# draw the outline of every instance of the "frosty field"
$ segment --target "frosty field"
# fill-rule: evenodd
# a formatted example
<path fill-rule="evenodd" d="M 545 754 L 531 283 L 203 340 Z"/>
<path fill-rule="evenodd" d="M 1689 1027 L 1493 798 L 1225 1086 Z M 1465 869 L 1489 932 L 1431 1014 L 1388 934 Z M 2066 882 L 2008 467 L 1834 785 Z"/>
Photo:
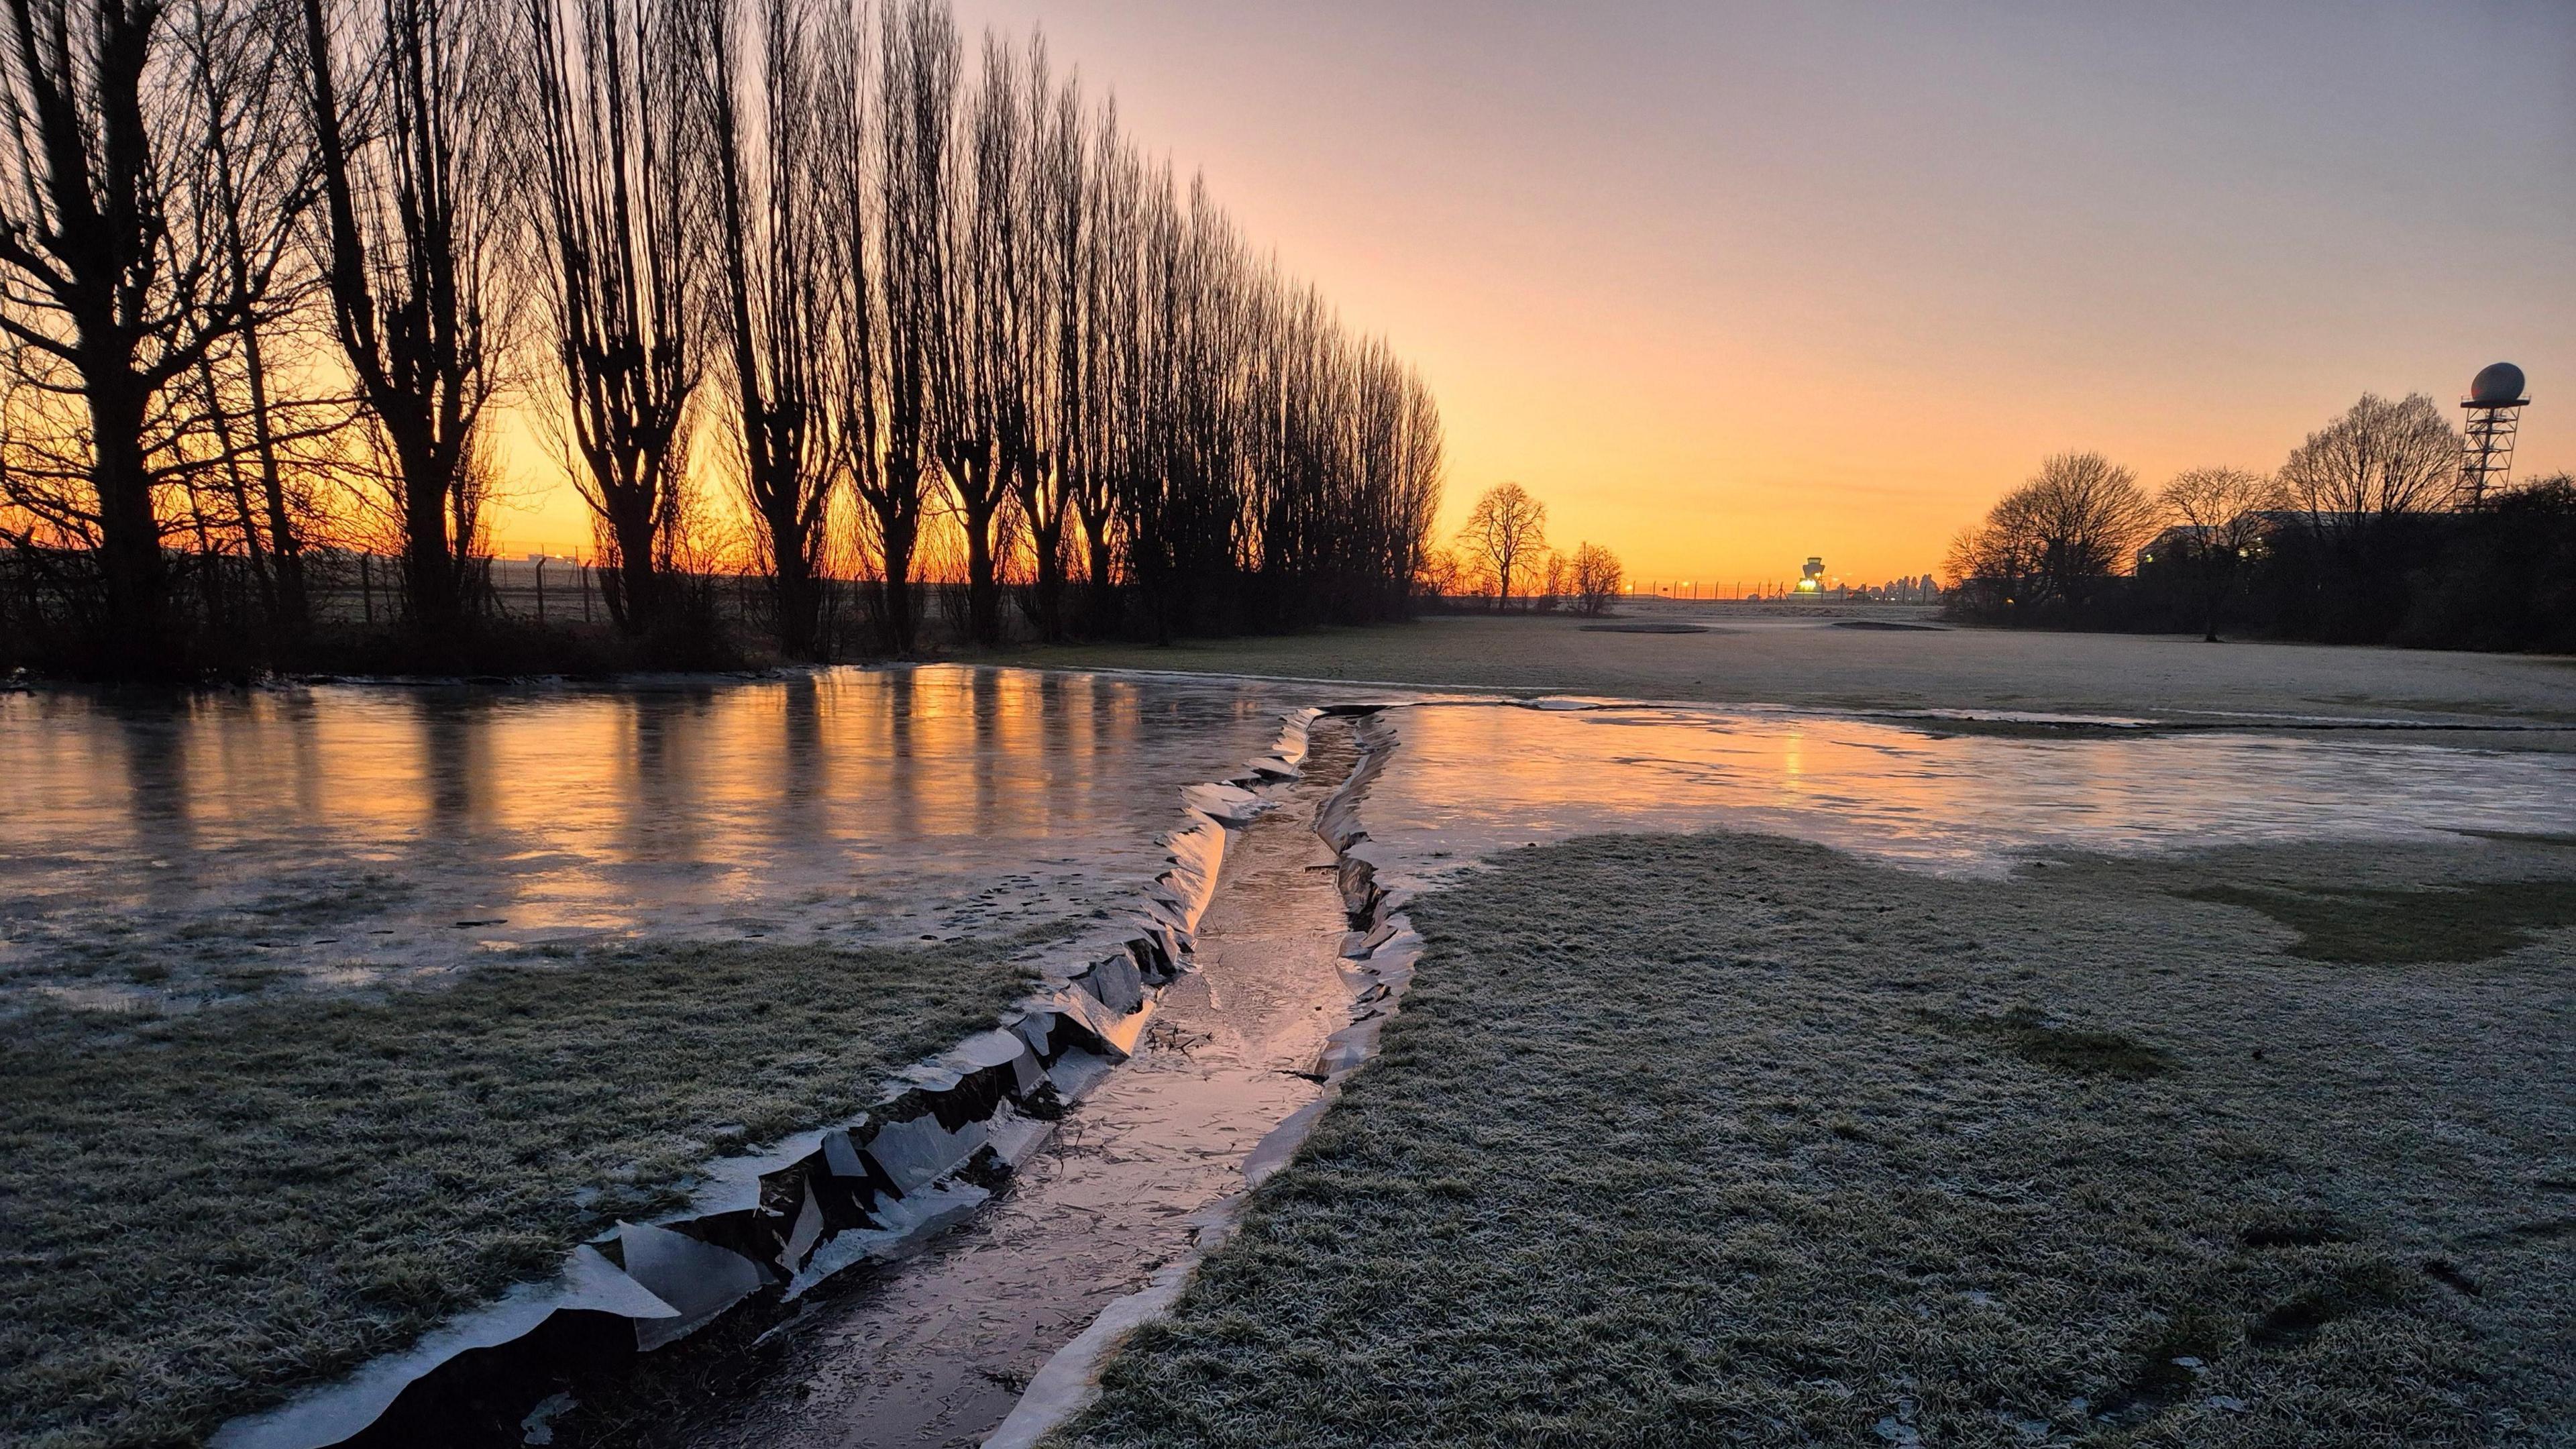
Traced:
<path fill-rule="evenodd" d="M 11 1103 L 0 1206 L 0 1389 L 8 1438 L 57 1446 L 182 1441 L 406 1342 L 617 1222 L 672 1211 L 703 1164 L 853 1112 L 885 1073 L 987 1027 L 1042 963 L 1110 930 L 1159 865 L 1186 786 L 1233 775 L 1302 704 L 1386 705 L 1352 847 L 1427 937 L 1414 988 L 1299 1158 L 1263 1186 L 1174 1313 L 1110 1360 L 1102 1402 L 1062 1433 L 1080 1443 L 1674 1442 L 2524 1442 L 2568 1424 L 2576 1372 L 2561 1254 L 2576 1168 L 2568 969 L 2576 917 L 2576 677 L 2565 661 L 1839 627 L 1851 616 L 1701 612 L 1708 634 L 1595 634 L 1566 619 L 1475 619 L 1202 649 L 1048 651 L 1063 670 L 950 666 L 604 688 L 334 686 L 162 699 L 69 692 L 0 695 L 0 737 L 20 803 L 0 855 L 0 1046 Z M 730 1423 L 748 1442 L 808 1413 L 795 1382 L 830 1353 L 714 1346 L 682 1383 L 739 1385 L 743 1411 L 561 1418 L 556 1443 L 683 1443 L 677 1424 Z M 1080 1325 L 1041 1302 L 991 1373 L 1015 1384 Z M 1066 1117 L 1067 1139 L 1116 1159 L 1156 1118 L 1110 1105 Z M 1220 894 L 1318 869 L 1272 831 L 1268 871 L 1219 877 Z M 1241 1182 L 1232 1147 L 1198 1153 L 1184 1196 Z M 900 1270 L 835 1311 L 864 1324 L 904 1301 Z M 1197 1072 L 1185 1032 L 1136 1046 L 1152 1072 Z M 1258 999 L 1246 955 L 1188 989 Z M 1151 1262 L 1089 1268 L 1082 1314 Z M 998 1240 L 1044 1262 L 1047 1223 L 1023 1213 Z M 833 1383 L 907 1371 L 873 1360 L 828 1368 Z"/>

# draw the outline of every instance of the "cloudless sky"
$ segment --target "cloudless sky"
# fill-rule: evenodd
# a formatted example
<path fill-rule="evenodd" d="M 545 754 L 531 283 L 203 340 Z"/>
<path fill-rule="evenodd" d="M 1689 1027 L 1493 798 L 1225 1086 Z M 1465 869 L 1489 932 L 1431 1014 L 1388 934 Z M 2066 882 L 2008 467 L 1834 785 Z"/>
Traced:
<path fill-rule="evenodd" d="M 2362 392 L 2427 392 L 2451 409 L 2480 365 L 2507 357 L 2532 377 L 2516 476 L 2576 466 L 2576 2 L 2231 0 L 2227 3 L 1407 3 L 1401 0 L 957 0 L 965 28 L 1044 29 L 1057 60 L 1117 97 L 1130 133 L 1206 177 L 1249 235 L 1421 367 L 1445 414 L 1451 459 L 1444 536 L 1483 486 L 1516 478 L 1549 502 L 1551 541 L 1609 543 L 1639 577 L 1725 584 L 1791 578 L 1809 553 L 1853 581 L 1934 570 L 1949 536 L 2054 450 L 2099 448 L 2155 485 L 2178 468 L 2219 462 L 2265 469 Z M 501 527 L 517 538 L 585 537 L 567 489 Z"/>

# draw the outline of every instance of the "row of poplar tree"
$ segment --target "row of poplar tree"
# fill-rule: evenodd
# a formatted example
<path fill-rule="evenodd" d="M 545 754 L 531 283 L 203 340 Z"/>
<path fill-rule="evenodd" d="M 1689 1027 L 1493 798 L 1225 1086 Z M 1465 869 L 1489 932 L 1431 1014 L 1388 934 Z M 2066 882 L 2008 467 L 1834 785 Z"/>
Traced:
<path fill-rule="evenodd" d="M 433 637 L 472 623 L 499 412 L 522 405 L 542 416 L 595 519 L 606 604 L 622 629 L 649 636 L 688 606 L 690 521 L 713 490 L 732 504 L 782 652 L 818 655 L 833 576 L 865 578 L 883 648 L 908 653 L 921 643 L 917 580 L 933 533 L 962 551 L 967 634 L 998 641 L 1011 577 L 1039 634 L 1255 630 L 1400 615 L 1438 502 L 1441 426 L 1428 391 L 1382 342 L 1347 334 L 1323 299 L 1253 250 L 1196 180 L 1184 185 L 1051 64 L 1042 40 L 966 43 L 941 0 L 0 0 L 12 29 L 0 52 L 12 122 L 0 212 L 0 325 L 10 348 L 0 454 L 0 511 L 28 590 L 80 616 L 112 666 L 151 671 L 184 654 L 189 568 L 222 557 L 255 576 L 263 628 L 288 641 L 314 628 L 313 564 L 331 543 L 396 554 L 404 626 Z"/>

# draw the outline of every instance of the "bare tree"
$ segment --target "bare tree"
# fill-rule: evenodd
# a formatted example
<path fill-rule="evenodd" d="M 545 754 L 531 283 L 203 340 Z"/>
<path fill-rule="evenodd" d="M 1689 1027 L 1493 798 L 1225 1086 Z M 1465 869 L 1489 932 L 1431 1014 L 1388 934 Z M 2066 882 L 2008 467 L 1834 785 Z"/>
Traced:
<path fill-rule="evenodd" d="M 301 0 L 307 104 L 324 202 L 325 271 L 338 338 L 388 459 L 379 483 L 401 536 L 404 598 L 409 625 L 427 636 L 455 626 L 467 613 L 486 479 L 473 451 L 477 424 L 496 390 L 506 314 L 497 285 L 510 173 L 501 138 L 509 72 L 495 7 L 475 0 L 384 0 L 351 8 L 347 27 L 334 24 L 336 0 Z"/>
<path fill-rule="evenodd" d="M 2279 474 L 2284 491 L 2322 537 L 2351 539 L 2389 517 L 2429 511 L 2444 498 L 2456 475 L 2461 445 L 2459 434 L 2429 397 L 2416 393 L 2394 402 L 2367 393 L 2342 416 L 2311 435 L 2292 453 Z"/>
<path fill-rule="evenodd" d="M 1578 612 L 1588 617 L 1597 617 L 1606 613 L 1622 592 L 1625 578 L 1622 562 L 1608 548 L 1587 541 L 1580 544 L 1571 558 L 1572 581 Z"/>
<path fill-rule="evenodd" d="M 1943 570 L 1953 586 L 1988 607 L 2017 607 L 2034 603 L 2043 545 L 2035 508 L 2026 487 L 2014 490 L 1996 503 L 1980 522 L 1962 530 L 1950 543 Z"/>
<path fill-rule="evenodd" d="M 290 447 L 341 422 L 338 400 L 281 397 L 271 365 L 270 343 L 282 331 L 295 344 L 295 322 L 317 278 L 286 245 L 289 229 L 311 200 L 314 174 L 310 149 L 295 143 L 294 90 L 280 33 L 287 19 L 279 6 L 190 0 L 179 27 L 205 130 L 201 184 L 208 190 L 221 288 L 239 320 L 229 347 L 210 351 L 198 362 L 206 415 L 241 541 L 272 626 L 288 644 L 303 640 L 312 623 L 304 550 L 320 513 L 308 489 L 293 484 Z"/>
<path fill-rule="evenodd" d="M 887 647 L 901 655 L 916 650 L 918 626 L 912 584 L 930 484 L 936 472 L 935 429 L 953 336 L 953 141 L 959 79 L 959 42 L 952 17 L 939 0 L 899 0 L 887 12 L 880 39 L 875 133 L 883 152 L 875 230 L 879 241 L 874 292 L 861 257 L 844 269 L 845 284 L 858 287 L 844 313 L 870 334 L 846 336 L 844 346 L 863 349 L 855 365 L 843 368 L 843 391 L 859 387 L 871 370 L 881 375 L 881 440 L 855 461 L 854 486 L 870 516 L 879 562 L 879 610 Z M 835 232 L 863 245 L 867 177 L 853 169 L 842 188 L 843 210 Z"/>
<path fill-rule="evenodd" d="M 1495 586 L 1498 607 L 1509 608 L 1515 571 L 1526 557 L 1544 549 L 1546 507 L 1516 482 L 1506 482 L 1488 489 L 1479 499 L 1459 535 L 1460 542 L 1489 564 Z"/>
<path fill-rule="evenodd" d="M 2079 606 L 2091 595 L 2096 581 L 2122 572 L 2134 551 L 2154 527 L 2154 509 L 2130 471 L 2094 452 L 2057 454 L 2044 460 L 2039 472 L 1997 510 L 1996 521 L 2006 531 L 2020 535 L 2009 545 L 2023 557 L 2040 597 Z"/>
<path fill-rule="evenodd" d="M 2207 642 L 2217 642 L 2220 610 L 2227 596 L 2241 581 L 2268 529 L 2263 512 L 2277 506 L 2281 493 L 2274 479 L 2239 468 L 2214 467 L 2186 470 L 2168 481 L 2157 500 L 2178 526 L 2168 546 L 2182 554 L 2171 563 L 2190 570 L 2199 590 Z"/>
<path fill-rule="evenodd" d="M 631 634 L 648 633 L 664 616 L 667 573 L 687 470 L 687 424 L 699 370 L 694 309 L 699 250 L 692 225 L 704 197 L 694 183 L 690 127 L 702 26 L 691 23 L 686 0 L 526 0 L 527 79 L 535 113 L 536 168 L 544 179 L 539 271 L 553 307 L 555 354 L 568 408 L 576 487 L 596 518 L 608 565 L 601 578 L 611 617 Z"/>
<path fill-rule="evenodd" d="M 1066 638 L 1067 527 L 1076 512 L 1077 477 L 1092 470 L 1083 401 L 1098 355 L 1085 305 L 1091 294 L 1087 273 L 1099 260 L 1092 240 L 1091 163 L 1079 87 L 1070 80 L 1060 88 L 1052 86 L 1044 47 L 1033 40 L 1027 79 L 1027 103 L 1036 141 L 1030 190 L 1035 303 L 1026 319 L 1032 446 L 1023 451 L 1013 482 L 1020 511 L 1029 531 L 1036 623 L 1042 639 Z"/>
<path fill-rule="evenodd" d="M 0 0 L 16 23 L 5 80 L 24 215 L 0 211 L 0 305 L 20 364 L 0 405 L 0 475 L 18 566 L 70 616 L 136 618 L 187 605 L 220 633 L 257 614 L 300 634 L 310 542 L 389 543 L 401 553 L 403 620 L 425 644 L 490 597 L 478 555 L 489 472 L 479 423 L 524 356 L 558 385 L 566 469 L 596 517 L 611 617 L 640 633 L 670 604 L 699 409 L 719 417 L 781 648 L 817 657 L 831 644 L 829 567 L 845 559 L 873 582 L 888 649 L 915 650 L 917 554 L 960 576 L 963 632 L 995 641 L 1007 583 L 1046 639 L 1136 619 L 1157 635 L 1398 617 L 1409 610 L 1441 490 L 1442 438 L 1431 392 L 1382 339 L 1346 332 L 1327 300 L 1251 248 L 1200 178 L 1183 188 L 1053 67 L 1042 41 L 986 38 L 974 84 L 944 0 L 345 0 Z M 549 306 L 545 348 L 512 349 L 522 297 Z M 858 509 L 837 534 L 831 512 L 845 482 Z"/>
<path fill-rule="evenodd" d="M 73 535 L 93 539 L 104 587 L 110 656 L 127 668 L 161 669 L 175 662 L 157 490 L 165 479 L 154 454 L 169 425 L 170 385 L 195 373 L 259 302 L 284 250 L 300 196 L 278 213 L 251 219 L 241 241 L 247 275 L 232 277 L 224 266 L 222 196 L 205 181 L 206 92 L 187 83 L 163 36 L 167 0 L 5 0 L 9 34 L 0 47 L 0 98 L 9 126 L 6 199 L 0 201 L 0 328 L 15 346 L 27 396 L 69 399 L 80 413 L 55 461 L 23 454 L 10 471 L 12 499 Z"/>
<path fill-rule="evenodd" d="M 1110 633 L 1118 618 L 1114 579 L 1119 546 L 1116 531 L 1126 510 L 1139 443 L 1134 425 L 1142 389 L 1140 337 L 1145 299 L 1141 286 L 1142 232 L 1146 187 L 1145 169 L 1120 133 L 1114 101 L 1105 107 L 1094 135 L 1080 273 L 1084 386 L 1077 396 L 1079 441 L 1072 450 L 1068 493 L 1082 532 L 1088 583 L 1087 626 L 1094 635 Z"/>
<path fill-rule="evenodd" d="M 742 488 L 761 544 L 779 647 L 792 658 L 819 658 L 832 460 L 823 404 L 833 287 L 823 275 L 833 254 L 823 234 L 825 157 L 833 142 L 820 132 L 807 9 L 795 0 L 711 0 L 701 43 L 704 134 L 714 175 L 718 328 L 728 345 Z"/>
<path fill-rule="evenodd" d="M 1029 140 L 1012 51 L 988 34 L 984 48 L 982 76 L 968 107 L 973 196 L 959 220 L 964 228 L 951 322 L 937 449 L 966 541 L 970 634 L 987 646 L 1000 642 L 1001 614 L 996 555 L 997 517 L 1010 496 L 1012 476 L 1032 447 L 1026 348 L 1022 340 L 1034 282 L 1025 195 Z"/>
<path fill-rule="evenodd" d="M 2091 595 L 2097 582 L 2119 572 L 2155 526 L 2155 509 L 2129 471 L 2092 452 L 2050 456 L 2033 478 L 1998 501 L 1981 524 L 1962 533 L 1951 546 L 1945 570 L 1956 584 L 1989 596 L 1988 606 L 2030 607 L 2053 603 L 2080 607 Z"/>
<path fill-rule="evenodd" d="M 1422 552 L 1416 568 L 1415 586 L 1424 596 L 1436 601 L 1458 596 L 1466 589 L 1465 570 L 1457 553 L 1444 549 L 1427 549 Z"/>

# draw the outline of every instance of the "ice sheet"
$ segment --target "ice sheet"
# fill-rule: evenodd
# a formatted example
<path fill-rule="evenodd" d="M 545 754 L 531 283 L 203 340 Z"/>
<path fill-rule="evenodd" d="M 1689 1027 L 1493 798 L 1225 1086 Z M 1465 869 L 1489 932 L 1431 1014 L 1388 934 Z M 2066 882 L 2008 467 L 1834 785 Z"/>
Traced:
<path fill-rule="evenodd" d="M 493 951 L 639 937 L 866 943 L 994 935 L 1128 901 L 1164 863 L 1158 837 L 1180 823 L 1183 787 L 1230 776 L 1274 747 L 1281 713 L 1315 691 L 1235 682 L 930 666 L 606 687 L 333 685 L 178 695 L 43 691 L 0 696 L 0 756 L 12 796 L 0 847 L 0 996 L 38 988 L 98 1006 L 272 980 L 349 983 L 464 964 Z"/>
<path fill-rule="evenodd" d="M 1779 833 L 1939 871 L 1996 872 L 2023 856 L 2055 849 L 2144 850 L 2318 838 L 2417 838 L 2454 830 L 2576 832 L 2576 757 L 2369 740 L 2365 737 L 2199 734 L 2041 739 L 1935 734 L 1884 723 L 1815 714 L 1608 704 L 1574 710 L 1463 703 L 1418 704 L 1388 712 L 1401 740 L 1361 810 L 1396 887 L 1425 885 L 1492 850 L 1589 833 L 1728 829 Z"/>

